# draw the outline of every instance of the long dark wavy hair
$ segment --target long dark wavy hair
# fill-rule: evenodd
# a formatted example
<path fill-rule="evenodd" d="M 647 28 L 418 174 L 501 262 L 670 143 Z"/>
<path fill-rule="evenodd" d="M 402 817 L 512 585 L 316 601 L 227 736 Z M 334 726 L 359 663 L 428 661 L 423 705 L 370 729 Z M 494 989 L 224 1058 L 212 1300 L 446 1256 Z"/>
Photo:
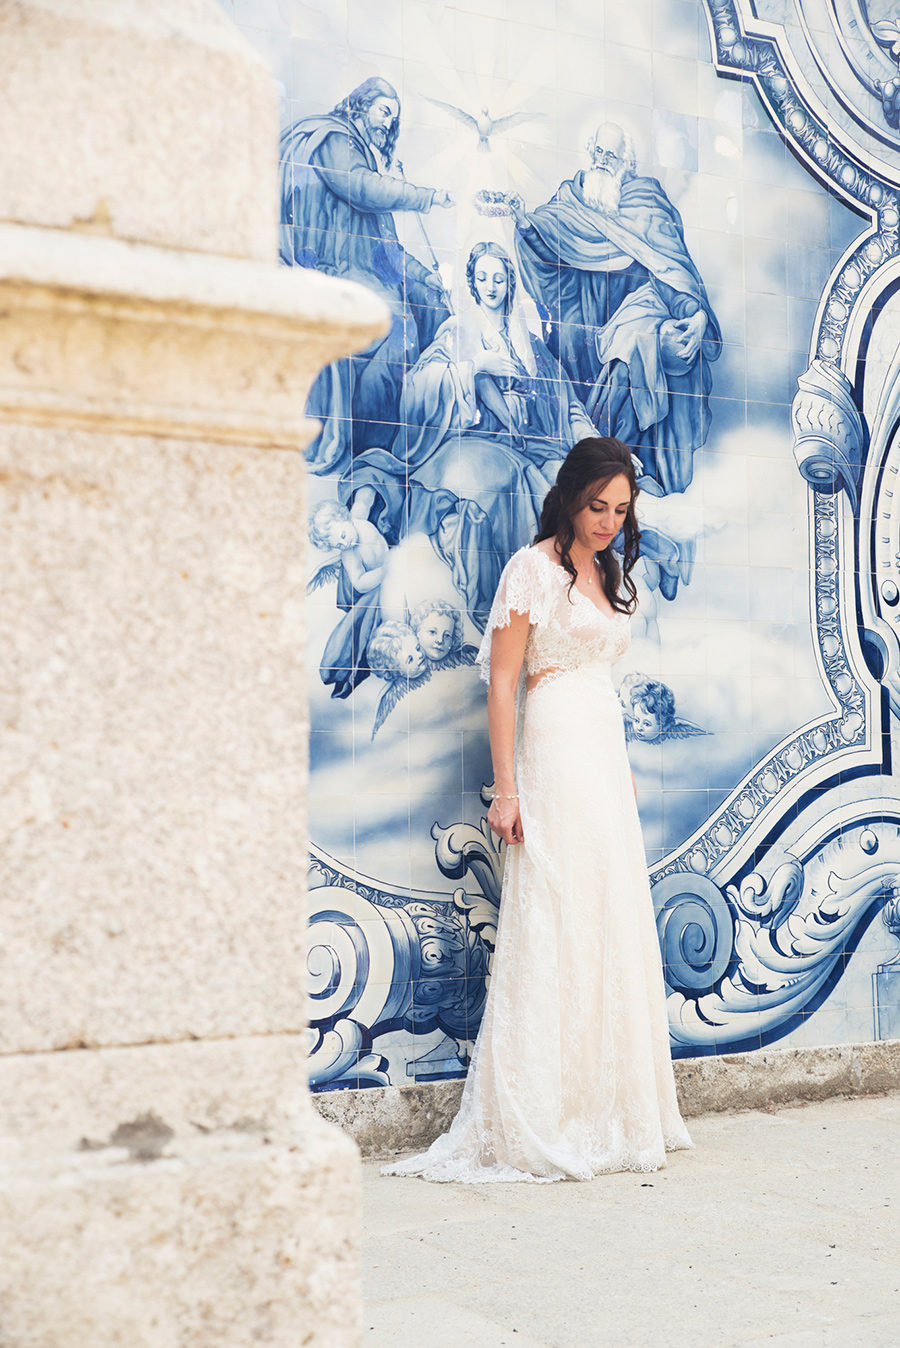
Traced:
<path fill-rule="evenodd" d="M 569 551 L 575 538 L 573 517 L 591 501 L 616 476 L 624 476 L 629 483 L 631 497 L 622 526 L 624 553 L 622 567 L 611 546 L 596 554 L 604 592 L 614 611 L 631 614 L 637 606 L 637 591 L 630 574 L 639 556 L 640 535 L 635 512 L 638 491 L 630 448 L 614 438 L 598 437 L 580 440 L 569 453 L 558 471 L 556 482 L 544 499 L 538 532 L 533 542 L 554 539 L 561 564 L 570 577 L 569 595 L 578 575 Z"/>

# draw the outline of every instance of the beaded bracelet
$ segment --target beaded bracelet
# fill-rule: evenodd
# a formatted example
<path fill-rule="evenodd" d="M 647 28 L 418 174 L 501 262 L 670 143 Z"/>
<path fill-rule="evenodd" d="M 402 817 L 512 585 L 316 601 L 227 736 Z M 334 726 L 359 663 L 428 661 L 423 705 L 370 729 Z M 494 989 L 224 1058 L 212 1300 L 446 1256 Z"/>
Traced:
<path fill-rule="evenodd" d="M 509 794 L 501 794 L 495 793 L 493 799 L 517 799 L 519 798 L 517 793 Z"/>

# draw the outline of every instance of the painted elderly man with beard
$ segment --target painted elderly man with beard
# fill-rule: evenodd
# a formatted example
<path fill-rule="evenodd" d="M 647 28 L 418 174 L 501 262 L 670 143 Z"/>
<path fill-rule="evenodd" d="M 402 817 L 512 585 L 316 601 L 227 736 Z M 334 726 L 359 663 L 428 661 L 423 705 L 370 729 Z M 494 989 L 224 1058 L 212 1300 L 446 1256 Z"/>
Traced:
<path fill-rule="evenodd" d="M 527 214 L 516 198 L 518 255 L 523 279 L 534 298 L 548 310 L 552 326 L 547 344 L 560 359 L 598 430 L 632 446 L 642 465 L 641 487 L 655 496 L 683 491 L 691 481 L 693 452 L 706 441 L 709 419 L 710 364 L 720 354 L 720 332 L 699 274 L 686 249 L 681 218 L 656 179 L 637 175 L 631 142 L 619 126 L 604 123 L 589 142 L 590 166 L 562 184 L 552 200 Z"/>
<path fill-rule="evenodd" d="M 399 244 L 392 213 L 399 210 L 423 213 L 453 204 L 447 191 L 408 183 L 394 154 L 400 126 L 400 102 L 396 90 L 385 80 L 373 77 L 360 84 L 329 113 L 307 117 L 287 128 L 281 136 L 281 259 L 288 265 L 298 265 L 357 280 L 382 294 L 394 316 L 390 333 L 360 356 L 333 364 L 319 376 L 309 397 L 308 412 L 324 421 L 322 431 L 307 451 L 314 473 L 346 472 L 353 454 L 385 440 L 384 423 L 396 422 L 404 368 L 414 363 L 449 313 L 440 279 Z"/>

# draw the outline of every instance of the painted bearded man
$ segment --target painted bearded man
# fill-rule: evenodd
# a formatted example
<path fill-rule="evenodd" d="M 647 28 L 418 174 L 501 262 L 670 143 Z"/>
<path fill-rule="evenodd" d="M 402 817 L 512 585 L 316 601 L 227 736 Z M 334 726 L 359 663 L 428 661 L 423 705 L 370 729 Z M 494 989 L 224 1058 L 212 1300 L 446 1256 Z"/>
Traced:
<path fill-rule="evenodd" d="M 559 358 L 598 430 L 631 445 L 642 464 L 641 488 L 657 495 L 683 491 L 691 481 L 693 452 L 706 441 L 709 419 L 710 364 L 720 353 L 720 333 L 699 274 L 686 249 L 681 218 L 656 179 L 637 175 L 632 145 L 619 126 L 604 123 L 589 142 L 590 166 L 562 184 L 551 201 L 530 213 L 517 209 L 517 247 L 522 276 L 533 297 L 548 310 L 552 326 L 547 344 Z"/>
<path fill-rule="evenodd" d="M 347 470 L 353 454 L 385 440 L 384 423 L 396 423 L 404 367 L 413 364 L 449 314 L 439 277 L 400 246 L 392 214 L 397 210 L 424 212 L 453 204 L 447 191 L 406 182 L 394 154 L 400 126 L 400 103 L 396 90 L 385 80 L 371 77 L 358 86 L 329 113 L 307 117 L 286 129 L 281 136 L 281 259 L 288 265 L 299 265 L 361 282 L 382 295 L 394 316 L 390 333 L 360 356 L 333 364 L 318 377 L 309 398 L 308 412 L 323 421 L 323 430 L 307 451 L 312 472 L 339 473 Z"/>

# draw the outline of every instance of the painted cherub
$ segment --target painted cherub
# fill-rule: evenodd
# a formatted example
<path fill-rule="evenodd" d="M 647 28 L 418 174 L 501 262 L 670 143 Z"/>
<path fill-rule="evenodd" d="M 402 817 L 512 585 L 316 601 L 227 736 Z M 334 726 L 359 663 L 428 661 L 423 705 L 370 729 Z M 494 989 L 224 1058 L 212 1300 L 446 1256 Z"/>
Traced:
<path fill-rule="evenodd" d="M 356 593 L 368 593 L 380 587 L 384 579 L 389 552 L 388 545 L 374 524 L 367 519 L 353 518 L 346 506 L 336 501 L 324 501 L 316 508 L 309 520 L 309 538 L 318 550 L 341 553 L 339 557 L 321 566 L 310 579 L 307 589 L 310 594 L 330 580 L 337 580 L 343 571 Z"/>
<path fill-rule="evenodd" d="M 444 669 L 473 664 L 477 652 L 475 647 L 464 645 L 462 639 L 463 626 L 461 613 L 458 608 L 444 600 L 433 600 L 421 603 L 412 612 L 409 621 L 423 653 L 434 669 Z"/>
<path fill-rule="evenodd" d="M 309 520 L 309 538 L 316 549 L 340 554 L 321 565 L 308 582 L 307 591 L 312 594 L 330 581 L 337 581 L 336 604 L 345 612 L 327 640 L 320 665 L 320 674 L 324 684 L 332 686 L 331 697 L 346 698 L 371 671 L 364 657 L 371 637 L 381 620 L 380 589 L 386 575 L 389 552 L 388 544 L 370 520 L 353 518 L 348 509 L 337 501 L 324 501 L 314 510 Z"/>
<path fill-rule="evenodd" d="M 413 689 L 421 686 L 431 678 L 431 670 L 428 660 L 421 648 L 412 627 L 406 622 L 387 620 L 378 626 L 369 641 L 365 655 L 370 671 L 386 682 L 386 686 L 379 699 L 372 731 L 373 739 L 400 699 Z"/>
<path fill-rule="evenodd" d="M 692 737 L 711 733 L 676 714 L 674 694 L 668 686 L 641 673 L 637 672 L 625 676 L 617 691 L 623 708 L 626 739 L 658 744 L 667 739 Z"/>
<path fill-rule="evenodd" d="M 373 738 L 398 703 L 409 691 L 422 686 L 438 671 L 474 664 L 476 647 L 462 643 L 462 618 L 458 609 L 443 600 L 424 601 L 410 614 L 407 622 L 388 621 L 381 624 L 371 638 L 366 655 L 371 670 L 386 681 L 387 685 L 379 700 L 372 732 Z"/>
<path fill-rule="evenodd" d="M 371 670 L 380 677 L 391 682 L 415 683 L 429 673 L 427 659 L 419 644 L 414 631 L 409 623 L 391 620 L 386 620 L 378 626 L 369 642 L 367 654 Z"/>

